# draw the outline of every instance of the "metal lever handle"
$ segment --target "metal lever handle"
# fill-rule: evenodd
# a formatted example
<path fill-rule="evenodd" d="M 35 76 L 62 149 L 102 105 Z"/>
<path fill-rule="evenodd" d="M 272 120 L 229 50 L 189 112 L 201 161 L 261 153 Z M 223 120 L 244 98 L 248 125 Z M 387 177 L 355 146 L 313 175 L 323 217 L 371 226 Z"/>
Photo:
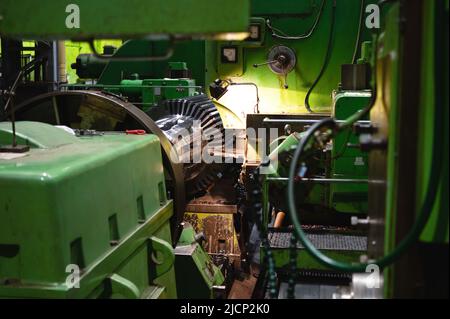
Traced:
<path fill-rule="evenodd" d="M 274 61 L 270 61 L 258 64 L 254 64 L 253 67 L 256 68 L 267 65 L 273 64 L 279 62 L 278 60 L 272 60 Z"/>

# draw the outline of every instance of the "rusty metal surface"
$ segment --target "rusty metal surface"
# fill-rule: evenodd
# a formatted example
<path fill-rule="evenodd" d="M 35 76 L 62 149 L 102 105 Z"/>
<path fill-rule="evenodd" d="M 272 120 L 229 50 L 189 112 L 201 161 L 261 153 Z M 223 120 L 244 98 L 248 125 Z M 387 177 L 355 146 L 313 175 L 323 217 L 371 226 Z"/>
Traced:
<path fill-rule="evenodd" d="M 237 205 L 226 205 L 220 204 L 200 203 L 189 203 L 186 207 L 186 211 L 187 211 L 195 213 L 209 213 L 230 214 L 236 214 L 237 212 Z"/>

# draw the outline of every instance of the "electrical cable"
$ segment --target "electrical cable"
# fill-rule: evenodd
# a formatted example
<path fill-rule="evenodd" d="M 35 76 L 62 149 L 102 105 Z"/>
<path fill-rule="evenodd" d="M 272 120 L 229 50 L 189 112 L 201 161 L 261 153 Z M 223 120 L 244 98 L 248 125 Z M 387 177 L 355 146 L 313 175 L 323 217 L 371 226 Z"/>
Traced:
<path fill-rule="evenodd" d="M 298 36 L 290 36 L 285 33 L 282 31 L 272 26 L 270 21 L 271 20 L 267 19 L 266 24 L 268 28 L 272 31 L 272 37 L 279 39 L 288 40 L 301 40 L 306 39 L 312 36 L 316 29 L 323 13 L 326 0 L 322 0 L 322 2 L 315 20 L 312 26 L 308 32 L 302 35 Z M 278 32 L 279 34 L 275 33 Z"/>
<path fill-rule="evenodd" d="M 305 100 L 305 108 L 309 111 L 307 112 L 313 113 L 313 112 L 310 105 L 309 100 L 311 94 L 317 85 L 320 81 L 326 70 L 331 59 L 331 55 L 334 37 L 335 26 L 336 16 L 336 0 L 333 1 L 332 14 L 332 19 L 330 27 L 330 32 L 325 59 L 324 63 L 317 78 L 311 86 L 306 95 Z"/>

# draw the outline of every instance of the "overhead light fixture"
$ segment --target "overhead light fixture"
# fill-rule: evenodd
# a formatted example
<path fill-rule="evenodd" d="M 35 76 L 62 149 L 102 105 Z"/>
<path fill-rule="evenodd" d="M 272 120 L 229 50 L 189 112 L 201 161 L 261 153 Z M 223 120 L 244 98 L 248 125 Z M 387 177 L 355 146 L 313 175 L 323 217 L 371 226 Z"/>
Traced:
<path fill-rule="evenodd" d="M 227 93 L 230 86 L 253 86 L 256 90 L 256 104 L 254 110 L 255 113 L 258 114 L 260 113 L 259 108 L 259 102 L 260 100 L 259 95 L 259 91 L 258 86 L 254 83 L 250 82 L 242 83 L 237 83 L 233 82 L 230 80 L 226 80 L 216 79 L 215 81 L 210 84 L 209 88 L 211 97 L 218 101 L 219 100 Z"/>
<path fill-rule="evenodd" d="M 251 24 L 249 30 L 250 35 L 249 36 L 246 40 L 247 41 L 261 41 L 261 25 L 259 24 Z"/>

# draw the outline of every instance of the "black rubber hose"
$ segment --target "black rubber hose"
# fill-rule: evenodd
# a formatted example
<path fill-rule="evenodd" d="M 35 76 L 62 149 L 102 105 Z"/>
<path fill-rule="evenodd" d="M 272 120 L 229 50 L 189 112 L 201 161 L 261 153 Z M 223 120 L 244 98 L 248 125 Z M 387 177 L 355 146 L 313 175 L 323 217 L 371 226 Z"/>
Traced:
<path fill-rule="evenodd" d="M 361 0 L 360 15 L 358 30 L 357 38 L 353 54 L 352 59 L 352 64 L 356 64 L 357 60 L 357 55 L 359 50 L 360 42 L 361 42 L 362 28 L 364 17 L 365 0 Z"/>
<path fill-rule="evenodd" d="M 336 16 L 336 1 L 333 2 L 332 13 L 332 18 L 331 22 L 330 31 L 325 59 L 319 74 L 318 76 L 308 91 L 305 98 L 305 108 L 309 111 L 307 112 L 313 113 L 312 109 L 310 105 L 309 100 L 311 94 L 321 79 L 325 72 L 328 66 L 331 59 L 332 48 L 333 46 Z"/>

